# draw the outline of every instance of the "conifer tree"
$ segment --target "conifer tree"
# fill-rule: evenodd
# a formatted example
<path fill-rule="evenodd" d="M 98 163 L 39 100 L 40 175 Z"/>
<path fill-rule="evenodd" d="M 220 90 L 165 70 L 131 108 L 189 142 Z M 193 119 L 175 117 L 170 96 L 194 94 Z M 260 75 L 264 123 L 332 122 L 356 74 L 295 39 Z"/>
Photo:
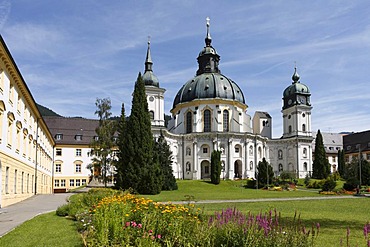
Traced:
<path fill-rule="evenodd" d="M 338 150 L 338 171 L 341 177 L 343 177 L 345 172 L 345 151 L 343 150 Z"/>
<path fill-rule="evenodd" d="M 163 135 L 162 130 L 158 139 L 155 143 L 154 146 L 154 154 L 156 161 L 160 164 L 163 178 L 162 189 L 167 191 L 172 190 L 177 190 L 178 188 L 176 181 L 176 180 L 173 174 L 172 163 L 172 153 L 168 144 Z"/>
<path fill-rule="evenodd" d="M 133 96 L 131 113 L 129 119 L 124 125 L 124 130 L 119 130 L 123 138 L 122 145 L 120 148 L 121 158 L 119 166 L 122 166 L 120 174 L 122 183 L 122 185 L 116 184 L 123 189 L 127 189 L 131 188 L 136 192 L 143 194 L 157 194 L 161 192 L 162 182 L 161 170 L 158 163 L 153 158 L 153 138 L 151 130 L 151 124 L 145 92 L 145 86 L 140 73 L 139 74 L 135 86 Z"/>
<path fill-rule="evenodd" d="M 217 150 L 214 150 L 211 155 L 211 183 L 215 184 L 219 184 L 220 182 L 220 177 L 222 168 L 221 161 L 221 151 Z"/>
<path fill-rule="evenodd" d="M 257 168 L 257 172 L 256 176 L 258 180 L 259 185 L 260 185 L 264 186 L 269 184 L 272 182 L 274 175 L 273 169 L 271 165 L 267 162 L 265 158 L 263 158 L 262 161 L 259 162 Z"/>
<path fill-rule="evenodd" d="M 325 149 L 323 143 L 323 139 L 320 131 L 319 129 L 316 136 L 315 145 L 315 151 L 313 165 L 313 170 L 312 177 L 318 179 L 325 179 L 329 176 L 330 172 L 330 164 L 326 156 L 326 154 Z"/>

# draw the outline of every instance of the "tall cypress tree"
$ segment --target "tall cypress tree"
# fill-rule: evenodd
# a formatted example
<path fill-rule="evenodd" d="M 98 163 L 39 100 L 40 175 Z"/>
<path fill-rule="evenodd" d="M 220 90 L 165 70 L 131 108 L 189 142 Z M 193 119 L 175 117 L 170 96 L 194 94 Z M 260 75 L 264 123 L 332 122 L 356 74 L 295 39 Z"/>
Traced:
<path fill-rule="evenodd" d="M 338 171 L 341 177 L 343 177 L 345 172 L 345 151 L 343 150 L 338 150 Z"/>
<path fill-rule="evenodd" d="M 161 170 L 158 163 L 153 158 L 153 138 L 151 130 L 151 124 L 145 92 L 145 86 L 140 72 L 135 85 L 133 96 L 131 113 L 128 121 L 123 126 L 124 129 L 122 135 L 122 146 L 120 146 L 121 159 L 119 162 L 122 170 L 120 173 L 122 185 L 116 185 L 124 189 L 132 188 L 136 192 L 143 194 L 156 194 L 160 193 L 162 185 L 161 182 L 162 181 Z"/>
<path fill-rule="evenodd" d="M 320 131 L 319 129 L 316 136 L 315 145 L 315 151 L 313 165 L 313 170 L 312 177 L 318 179 L 325 179 L 329 176 L 330 172 L 330 164 L 326 156 L 326 154 L 325 149 L 323 143 L 323 139 Z"/>
<path fill-rule="evenodd" d="M 163 135 L 162 130 L 158 139 L 155 143 L 154 146 L 154 153 L 155 159 L 160 165 L 163 178 L 162 189 L 163 190 L 177 190 L 178 188 L 176 181 L 176 180 L 173 174 L 172 163 L 172 153 L 168 144 Z"/>
<path fill-rule="evenodd" d="M 214 150 L 211 155 L 211 182 L 214 184 L 219 184 L 220 182 L 221 168 L 222 170 L 221 159 L 221 151 L 217 150 Z"/>

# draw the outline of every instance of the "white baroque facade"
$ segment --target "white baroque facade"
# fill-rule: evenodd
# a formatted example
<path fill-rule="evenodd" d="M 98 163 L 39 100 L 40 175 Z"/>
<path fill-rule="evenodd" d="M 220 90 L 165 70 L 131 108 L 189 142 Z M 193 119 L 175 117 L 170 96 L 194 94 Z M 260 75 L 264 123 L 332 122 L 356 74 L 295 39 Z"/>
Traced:
<path fill-rule="evenodd" d="M 175 98 L 171 112 L 171 117 L 166 128 L 163 121 L 164 105 L 164 95 L 165 89 L 160 88 L 158 79 L 153 73 L 149 44 L 143 78 L 146 85 L 146 90 L 149 108 L 152 120 L 152 130 L 156 137 L 162 132 L 170 145 L 173 156 L 173 169 L 176 179 L 206 179 L 210 177 L 210 170 L 211 154 L 214 149 L 222 152 L 221 159 L 223 167 L 221 176 L 225 179 L 244 178 L 254 178 L 257 164 L 264 158 L 271 164 L 276 175 L 284 171 L 290 172 L 301 178 L 312 172 L 312 144 L 310 91 L 308 87 L 300 82 L 296 68 L 292 77 L 293 83 L 285 89 L 283 95 L 283 136 L 279 139 L 272 139 L 272 118 L 267 112 L 256 112 L 252 120 L 251 116 L 247 114 L 247 105 L 240 87 L 233 81 L 221 73 L 218 67 L 220 58 L 212 44 L 209 29 L 209 23 L 207 23 L 207 34 L 205 40 L 205 46 L 200 52 L 197 60 L 199 67 L 195 77 L 186 82 L 180 89 Z M 158 94 L 153 98 L 154 88 Z"/>

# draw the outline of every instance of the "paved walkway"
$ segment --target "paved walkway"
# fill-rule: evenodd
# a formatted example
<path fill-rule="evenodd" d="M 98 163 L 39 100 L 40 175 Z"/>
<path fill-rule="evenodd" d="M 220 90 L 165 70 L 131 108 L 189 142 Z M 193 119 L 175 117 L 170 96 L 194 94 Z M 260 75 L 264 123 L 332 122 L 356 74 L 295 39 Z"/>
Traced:
<path fill-rule="evenodd" d="M 0 237 L 13 230 L 14 228 L 28 220 L 40 214 L 49 212 L 54 211 L 60 206 L 67 203 L 67 198 L 73 194 L 69 193 L 59 193 L 61 194 L 37 195 L 32 197 L 18 203 L 0 209 Z"/>
<path fill-rule="evenodd" d="M 13 230 L 14 228 L 28 220 L 29 220 L 38 215 L 49 212 L 54 211 L 60 206 L 66 203 L 68 198 L 73 193 L 61 193 L 59 194 L 41 195 L 37 195 L 18 203 L 0 209 L 0 237 Z M 321 197 L 307 197 L 285 198 L 270 198 L 250 199 L 228 200 L 214 200 L 194 201 L 190 201 L 190 203 L 198 204 L 217 203 L 226 203 L 249 202 L 279 201 L 289 201 L 298 200 L 302 201 L 307 200 L 319 200 L 342 199 L 351 199 L 362 198 L 359 196 L 325 196 Z M 185 204 L 189 203 L 189 201 L 176 201 L 172 204 Z"/>

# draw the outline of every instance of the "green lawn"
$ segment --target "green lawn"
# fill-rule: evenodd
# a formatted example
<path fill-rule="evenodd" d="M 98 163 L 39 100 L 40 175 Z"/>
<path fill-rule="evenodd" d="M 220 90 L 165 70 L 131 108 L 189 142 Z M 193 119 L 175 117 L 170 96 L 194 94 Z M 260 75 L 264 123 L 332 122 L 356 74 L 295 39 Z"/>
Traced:
<path fill-rule="evenodd" d="M 313 224 L 320 223 L 320 233 L 316 241 L 316 246 L 340 246 L 340 239 L 343 239 L 343 246 L 346 246 L 346 238 L 347 226 L 351 229 L 350 240 L 350 246 L 366 246 L 363 234 L 363 227 L 366 222 L 370 222 L 370 198 L 354 198 L 350 197 L 342 199 L 299 201 L 260 202 L 246 203 L 231 203 L 201 204 L 197 206 L 203 209 L 205 214 L 210 215 L 217 211 L 230 207 L 237 207 L 240 211 L 253 213 L 266 212 L 271 209 L 275 209 L 280 212 L 282 217 L 288 219 L 293 218 L 295 212 L 299 213 L 302 221 L 308 228 Z M 193 196 L 195 201 L 206 200 L 268 198 L 299 197 L 319 197 L 317 190 L 295 191 L 269 191 L 248 189 L 244 189 L 242 186 L 245 181 L 222 181 L 220 185 L 214 185 L 204 181 L 178 181 L 179 190 L 175 191 L 164 191 L 160 195 L 150 196 L 144 196 L 152 199 L 156 201 L 178 201 L 186 200 L 187 196 Z M 51 213 L 39 216 L 25 223 L 0 239 L 0 246 L 83 246 L 82 241 L 75 227 L 74 222 L 65 218 L 56 216 L 55 213 Z"/>
<path fill-rule="evenodd" d="M 272 191 L 249 189 L 244 188 L 245 181 L 242 180 L 236 181 L 229 180 L 223 181 L 218 185 L 211 184 L 210 182 L 206 181 L 179 180 L 177 181 L 179 189 L 176 191 L 163 191 L 158 195 L 145 195 L 145 197 L 152 199 L 155 201 L 183 201 L 189 196 L 193 197 L 195 201 L 204 200 L 223 200 L 242 199 L 265 198 L 273 198 L 296 197 L 305 197 L 322 196 L 315 190 L 280 191 Z"/>
<path fill-rule="evenodd" d="M 34 247 L 38 246 L 59 247 L 79 247 L 83 246 L 82 239 L 77 231 L 74 221 L 56 215 L 54 211 L 46 214 L 40 215 L 26 222 L 4 236 L 0 238 L 0 246 L 5 247 Z"/>
<path fill-rule="evenodd" d="M 366 222 L 370 222 L 370 198 L 349 198 L 347 199 L 315 200 L 309 201 L 266 202 L 244 203 L 203 204 L 197 206 L 203 209 L 206 214 L 211 215 L 216 211 L 223 209 L 221 208 L 235 207 L 239 210 L 245 212 L 251 212 L 254 214 L 261 212 L 265 212 L 276 209 L 280 213 L 282 218 L 293 218 L 296 211 L 300 216 L 302 221 L 308 228 L 313 224 L 320 223 L 320 232 L 316 242 L 318 246 L 340 246 L 340 239 L 343 239 L 343 246 L 346 246 L 346 239 L 347 227 L 350 227 L 350 240 L 351 246 L 366 246 L 363 233 L 363 228 Z"/>

